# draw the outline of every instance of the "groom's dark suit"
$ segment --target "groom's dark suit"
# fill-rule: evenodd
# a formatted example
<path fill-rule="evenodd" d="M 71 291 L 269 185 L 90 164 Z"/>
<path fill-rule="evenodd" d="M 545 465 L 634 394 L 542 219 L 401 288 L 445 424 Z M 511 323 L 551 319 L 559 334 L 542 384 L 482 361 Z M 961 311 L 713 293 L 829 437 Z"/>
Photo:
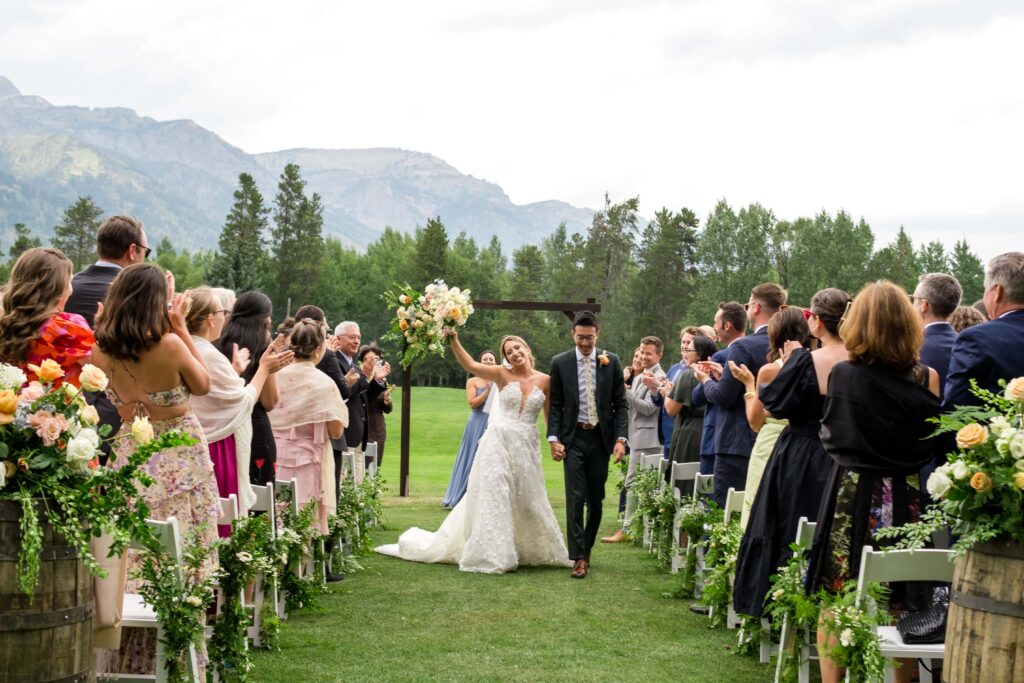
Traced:
<path fill-rule="evenodd" d="M 622 370 L 618 357 L 596 348 L 591 354 L 594 361 L 594 391 L 598 417 L 597 429 L 585 429 L 580 426 L 580 378 L 576 352 L 574 348 L 553 358 L 550 369 L 550 409 L 547 432 L 549 438 L 556 437 L 565 447 L 564 467 L 566 494 L 568 547 L 571 560 L 588 559 L 596 538 L 601 520 L 601 507 L 604 497 L 610 456 L 618 439 L 626 439 L 628 430 L 628 417 Z M 603 366 L 599 359 L 603 355 L 609 359 Z M 584 504 L 588 510 L 584 524 Z"/>

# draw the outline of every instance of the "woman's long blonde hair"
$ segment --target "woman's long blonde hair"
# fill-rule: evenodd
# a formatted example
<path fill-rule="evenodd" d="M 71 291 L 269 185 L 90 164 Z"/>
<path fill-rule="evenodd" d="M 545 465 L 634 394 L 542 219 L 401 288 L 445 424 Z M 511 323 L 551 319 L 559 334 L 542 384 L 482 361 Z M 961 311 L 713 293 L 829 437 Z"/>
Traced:
<path fill-rule="evenodd" d="M 528 343 L 522 338 L 516 335 L 507 335 L 502 338 L 499 348 L 503 361 L 508 361 L 505 348 L 507 342 L 518 342 L 527 349 L 532 369 L 536 364 L 536 360 L 533 354 L 532 349 Z"/>
<path fill-rule="evenodd" d="M 17 364 L 23 363 L 32 340 L 38 336 L 41 325 L 57 312 L 57 307 L 70 282 L 73 268 L 71 261 L 57 248 L 36 247 L 26 251 L 17 259 L 3 292 L 2 315 L 0 319 L 0 360 Z"/>
<path fill-rule="evenodd" d="M 920 317 L 911 305 L 907 292 L 900 287 L 888 281 L 867 284 L 852 301 L 839 327 L 839 333 L 850 355 L 850 360 L 862 362 L 867 365 L 884 365 L 899 371 L 909 371 L 919 360 L 919 350 L 923 342 L 923 324 Z"/>

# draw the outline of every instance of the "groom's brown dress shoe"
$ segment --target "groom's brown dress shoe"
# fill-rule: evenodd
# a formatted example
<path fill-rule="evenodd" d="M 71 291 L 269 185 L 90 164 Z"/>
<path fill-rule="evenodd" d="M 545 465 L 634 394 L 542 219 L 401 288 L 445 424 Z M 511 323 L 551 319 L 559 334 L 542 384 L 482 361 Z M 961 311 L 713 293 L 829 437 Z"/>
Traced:
<path fill-rule="evenodd" d="M 600 539 L 602 543 L 618 543 L 622 542 L 626 540 L 626 535 L 622 529 L 616 531 L 612 536 L 608 537 L 603 537 Z"/>
<path fill-rule="evenodd" d="M 571 578 L 581 579 L 586 578 L 589 566 L 588 560 L 583 559 L 579 559 L 575 561 L 574 567 L 571 573 Z"/>

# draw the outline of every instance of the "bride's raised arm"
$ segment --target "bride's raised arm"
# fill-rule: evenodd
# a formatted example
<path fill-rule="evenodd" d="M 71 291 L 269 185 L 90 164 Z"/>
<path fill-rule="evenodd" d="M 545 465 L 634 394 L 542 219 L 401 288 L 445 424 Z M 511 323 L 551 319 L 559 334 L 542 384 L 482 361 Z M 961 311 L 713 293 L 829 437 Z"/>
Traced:
<path fill-rule="evenodd" d="M 501 387 L 505 383 L 502 378 L 502 369 L 501 365 L 495 365 L 489 366 L 475 361 L 462 346 L 459 340 L 457 330 L 451 329 L 448 334 L 450 341 L 453 354 L 461 366 L 466 370 L 476 376 L 492 382 L 497 382 Z"/>

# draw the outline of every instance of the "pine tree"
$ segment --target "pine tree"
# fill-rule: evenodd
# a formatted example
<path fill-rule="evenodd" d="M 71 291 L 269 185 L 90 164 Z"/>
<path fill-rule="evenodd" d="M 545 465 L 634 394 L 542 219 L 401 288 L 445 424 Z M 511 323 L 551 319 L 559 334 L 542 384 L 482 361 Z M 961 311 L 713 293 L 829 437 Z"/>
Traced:
<path fill-rule="evenodd" d="M 54 228 L 55 237 L 51 240 L 54 247 L 61 250 L 73 263 L 77 269 L 83 268 L 96 260 L 96 243 L 100 223 L 98 219 L 104 212 L 93 203 L 90 196 L 81 197 L 64 212 L 61 223 Z"/>
<path fill-rule="evenodd" d="M 934 240 L 926 244 L 922 244 L 917 253 L 916 258 L 916 264 L 920 274 L 935 273 L 948 273 L 949 269 L 949 261 L 945 252 L 945 248 L 941 241 Z"/>
<path fill-rule="evenodd" d="M 664 340 L 676 338 L 679 326 L 693 297 L 696 274 L 697 217 L 693 212 L 685 208 L 677 212 L 665 208 L 655 213 L 655 218 L 645 229 L 637 254 L 639 270 L 635 279 L 633 298 L 636 310 L 636 330 L 641 335 L 655 334 Z"/>
<path fill-rule="evenodd" d="M 966 306 L 981 299 L 984 293 L 984 284 L 985 270 L 982 261 L 973 253 L 965 240 L 958 240 L 954 246 L 949 262 L 949 273 L 958 279 L 963 291 L 962 300 Z"/>
<path fill-rule="evenodd" d="M 273 213 L 274 225 L 271 231 L 274 259 L 276 267 L 275 305 L 278 311 L 291 312 L 300 306 L 314 301 L 319 278 L 319 272 L 323 256 L 322 219 L 322 208 L 319 195 L 315 194 L 309 199 L 304 193 L 306 182 L 301 178 L 299 165 L 287 164 L 281 175 Z"/>
<path fill-rule="evenodd" d="M 426 226 L 416 229 L 414 240 L 415 248 L 411 273 L 412 280 L 408 283 L 415 288 L 419 289 L 436 279 L 448 279 L 450 275 L 448 259 L 449 243 L 446 229 L 439 217 L 428 219 Z"/>
<path fill-rule="evenodd" d="M 893 242 L 877 252 L 872 258 L 869 270 L 869 278 L 875 280 L 887 280 L 902 287 L 909 292 L 913 291 L 916 285 L 919 272 L 916 255 L 913 244 L 902 225 Z"/>
<path fill-rule="evenodd" d="M 16 223 L 14 227 L 16 236 L 15 240 L 9 248 L 8 252 L 11 265 L 15 262 L 20 255 L 29 249 L 41 246 L 40 238 L 32 236 L 29 228 L 23 223 Z"/>
<path fill-rule="evenodd" d="M 234 203 L 219 237 L 219 252 L 216 256 L 210 275 L 210 284 L 235 290 L 238 294 L 252 290 L 262 290 L 266 284 L 264 276 L 268 258 L 265 248 L 265 235 L 268 225 L 269 208 L 265 207 L 263 198 L 250 174 L 242 173 L 239 177 L 239 187 L 234 193 Z"/>

